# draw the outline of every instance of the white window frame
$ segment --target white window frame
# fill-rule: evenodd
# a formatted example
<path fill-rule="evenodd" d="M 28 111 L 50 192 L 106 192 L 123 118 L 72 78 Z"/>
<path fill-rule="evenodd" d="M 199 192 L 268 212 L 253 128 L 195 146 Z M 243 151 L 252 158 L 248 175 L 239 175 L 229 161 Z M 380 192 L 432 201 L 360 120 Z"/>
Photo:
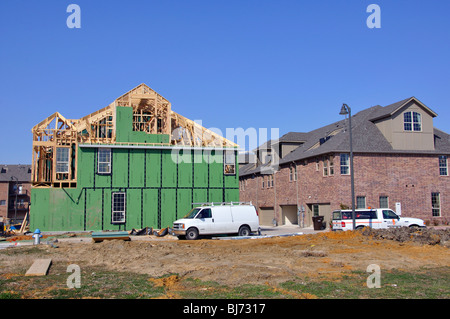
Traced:
<path fill-rule="evenodd" d="M 60 173 L 64 174 L 69 173 L 70 163 L 70 148 L 66 147 L 56 147 L 56 155 L 55 153 L 56 159 L 56 173 Z M 60 155 L 60 151 L 62 151 L 62 150 L 66 151 L 67 149 L 67 157 L 65 158 L 61 158 Z M 63 167 L 66 169 L 62 170 L 61 171 L 61 165 L 65 165 Z"/>
<path fill-rule="evenodd" d="M 111 202 L 111 223 L 114 224 L 124 224 L 126 221 L 126 193 L 124 192 L 114 192 L 112 193 Z M 123 203 L 119 203 L 118 202 L 116 207 L 116 204 L 116 196 L 119 197 L 119 196 L 123 196 Z M 123 204 L 123 208 L 118 205 L 122 205 Z M 121 198 L 117 198 L 118 201 Z"/>
<path fill-rule="evenodd" d="M 448 176 L 448 160 L 447 156 L 442 155 L 440 156 L 439 157 L 439 175 L 442 176 Z"/>
<path fill-rule="evenodd" d="M 347 153 L 341 153 L 340 156 L 340 171 L 341 175 L 350 175 L 350 155 Z M 346 156 L 346 158 L 345 162 L 343 162 L 343 156 Z M 343 172 L 343 169 L 347 170 L 345 171 L 347 172 Z"/>
<path fill-rule="evenodd" d="M 323 175 L 324 177 L 328 176 L 328 159 L 329 158 L 325 157 L 323 159 Z"/>
<path fill-rule="evenodd" d="M 112 153 L 111 148 L 98 148 L 97 157 L 97 173 L 100 174 L 111 174 L 111 163 Z M 107 154 L 109 153 L 109 157 L 106 161 L 105 158 L 102 158 L 101 153 L 104 152 Z M 104 166 L 101 164 L 107 164 L 107 166 L 108 170 L 104 171 L 100 168 Z"/>
<path fill-rule="evenodd" d="M 404 131 L 411 132 L 421 132 L 422 130 L 422 118 L 421 113 L 412 111 L 408 111 L 408 112 L 403 113 Z M 409 114 L 409 119 L 406 119 L 407 114 Z M 416 122 L 415 117 L 417 115 L 418 120 Z M 406 128 L 408 124 L 409 128 Z M 416 124 L 418 126 L 418 130 L 416 126 Z"/>
<path fill-rule="evenodd" d="M 331 155 L 328 160 L 329 160 L 329 176 L 334 176 L 334 157 L 335 156 Z"/>
<path fill-rule="evenodd" d="M 384 196 L 379 196 L 379 208 L 384 208 L 388 209 L 389 207 L 389 197 L 387 196 L 382 195 Z M 387 206 L 383 207 L 382 202 L 382 198 L 384 199 L 385 197 L 386 201 L 386 205 Z"/>
<path fill-rule="evenodd" d="M 432 217 L 441 217 L 441 208 L 440 193 L 438 192 L 432 192 L 431 195 L 432 214 Z"/>
<path fill-rule="evenodd" d="M 366 200 L 366 196 L 357 196 L 356 199 L 356 208 L 359 209 L 363 209 L 367 208 Z M 364 204 L 362 208 L 361 205 L 358 205 L 359 201 L 357 200 L 361 200 L 362 199 L 364 200 Z"/>
<path fill-rule="evenodd" d="M 296 181 L 297 179 L 297 166 L 295 165 L 291 166 L 290 165 L 289 180 L 291 182 Z"/>

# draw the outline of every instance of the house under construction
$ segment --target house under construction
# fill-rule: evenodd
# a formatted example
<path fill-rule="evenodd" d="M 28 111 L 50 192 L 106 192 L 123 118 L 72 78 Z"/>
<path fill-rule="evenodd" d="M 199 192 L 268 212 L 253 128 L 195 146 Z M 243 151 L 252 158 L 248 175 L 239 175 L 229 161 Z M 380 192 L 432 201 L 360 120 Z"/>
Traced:
<path fill-rule="evenodd" d="M 170 102 L 145 84 L 141 84 L 118 98 L 106 107 L 77 120 L 67 119 L 57 112 L 47 118 L 32 128 L 33 137 L 32 182 L 30 215 L 31 229 L 52 230 L 127 230 L 147 227 L 162 228 L 171 225 L 174 220 L 183 216 L 190 210 L 193 202 L 210 202 L 239 201 L 237 145 L 195 122 L 172 111 Z"/>

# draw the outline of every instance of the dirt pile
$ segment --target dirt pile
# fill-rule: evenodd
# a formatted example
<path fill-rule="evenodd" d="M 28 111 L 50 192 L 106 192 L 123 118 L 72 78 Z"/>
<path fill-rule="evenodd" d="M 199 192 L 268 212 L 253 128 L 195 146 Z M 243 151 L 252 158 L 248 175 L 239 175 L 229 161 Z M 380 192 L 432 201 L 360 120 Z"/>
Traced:
<path fill-rule="evenodd" d="M 26 271 L 36 257 L 52 258 L 54 265 L 78 264 L 83 272 L 84 266 L 99 266 L 106 269 L 146 274 L 153 278 L 165 277 L 151 282 L 162 287 L 168 296 L 176 292 L 180 284 L 180 278 L 198 278 L 204 281 L 213 281 L 232 286 L 246 284 L 267 284 L 271 286 L 294 279 L 299 280 L 304 277 L 340 281 L 346 276 L 352 276 L 353 271 L 366 271 L 367 265 L 378 264 L 384 272 L 393 269 L 419 269 L 425 267 L 450 267 L 449 248 L 444 244 L 448 242 L 449 231 L 404 229 L 378 230 L 366 229 L 362 231 L 330 232 L 299 236 L 233 240 L 206 240 L 192 241 L 166 240 L 150 236 L 144 240 L 134 240 L 128 241 L 114 240 L 97 243 L 76 243 L 68 241 L 60 241 L 56 248 L 48 245 L 25 248 L 17 247 L 0 255 L 0 273 L 18 273 L 17 265 L 22 265 L 21 271 Z"/>
<path fill-rule="evenodd" d="M 370 236 L 374 239 L 384 239 L 393 240 L 399 242 L 415 242 L 424 245 L 440 245 L 448 247 L 450 246 L 450 229 L 436 229 L 430 228 L 422 229 L 403 227 L 399 228 L 381 229 L 374 229 L 366 227 L 361 231 L 364 236 Z"/>

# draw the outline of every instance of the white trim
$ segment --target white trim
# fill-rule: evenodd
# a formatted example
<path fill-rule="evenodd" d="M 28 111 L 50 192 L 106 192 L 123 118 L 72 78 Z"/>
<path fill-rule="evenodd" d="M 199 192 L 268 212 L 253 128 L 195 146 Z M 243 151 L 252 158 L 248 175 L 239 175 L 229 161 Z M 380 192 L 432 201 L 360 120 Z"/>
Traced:
<path fill-rule="evenodd" d="M 233 147 L 205 147 L 177 146 L 157 145 L 159 146 L 151 145 L 133 145 L 125 144 L 127 145 L 115 144 L 79 144 L 79 148 L 118 148 L 129 149 L 127 148 L 134 149 L 156 149 L 179 150 L 183 149 L 192 150 L 218 150 L 239 151 L 244 150 L 239 148 Z"/>
<path fill-rule="evenodd" d="M 99 148 L 97 151 L 97 174 L 103 174 L 108 175 L 106 174 L 111 174 L 111 166 L 112 152 L 110 148 Z M 109 161 L 100 161 L 100 149 L 105 150 L 109 150 Z M 100 171 L 100 164 L 108 164 L 108 171 Z"/>

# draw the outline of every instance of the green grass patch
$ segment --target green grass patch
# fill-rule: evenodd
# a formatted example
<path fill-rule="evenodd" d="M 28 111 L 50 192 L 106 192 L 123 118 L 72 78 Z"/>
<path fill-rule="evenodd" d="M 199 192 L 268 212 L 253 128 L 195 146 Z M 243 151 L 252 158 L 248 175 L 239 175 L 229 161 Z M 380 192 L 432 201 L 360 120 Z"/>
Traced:
<path fill-rule="evenodd" d="M 14 275 L 0 274 L 0 299 L 43 298 L 65 299 L 72 298 L 133 299 L 165 298 L 210 299 L 249 299 L 253 298 L 268 299 L 300 298 L 305 295 L 325 299 L 448 299 L 450 295 L 450 271 L 448 267 L 407 271 L 394 270 L 390 271 L 381 271 L 381 288 L 368 288 L 366 284 L 367 277 L 371 274 L 362 271 L 354 272 L 337 280 L 322 278 L 297 277 L 276 286 L 245 284 L 237 286 L 230 286 L 211 281 L 203 281 L 199 279 L 181 278 L 174 274 L 152 279 L 149 275 L 115 271 L 108 271 L 98 267 L 82 267 L 81 276 L 81 287 L 69 289 L 67 285 L 67 279 L 70 275 L 63 266 L 53 267 L 47 276 L 37 277 L 26 277 L 22 275 Z M 171 276 L 175 276 L 175 283 L 162 280 Z"/>
<path fill-rule="evenodd" d="M 430 299 L 448 299 L 450 295 L 450 271 L 448 267 L 442 268 L 422 269 L 412 272 L 396 270 L 386 271 L 381 270 L 381 279 L 380 288 L 367 288 L 367 279 L 370 273 L 359 271 L 354 271 L 351 276 L 347 276 L 338 281 L 310 279 L 297 279 L 283 283 L 280 286 L 290 291 L 305 293 L 310 293 L 322 299 Z"/>

